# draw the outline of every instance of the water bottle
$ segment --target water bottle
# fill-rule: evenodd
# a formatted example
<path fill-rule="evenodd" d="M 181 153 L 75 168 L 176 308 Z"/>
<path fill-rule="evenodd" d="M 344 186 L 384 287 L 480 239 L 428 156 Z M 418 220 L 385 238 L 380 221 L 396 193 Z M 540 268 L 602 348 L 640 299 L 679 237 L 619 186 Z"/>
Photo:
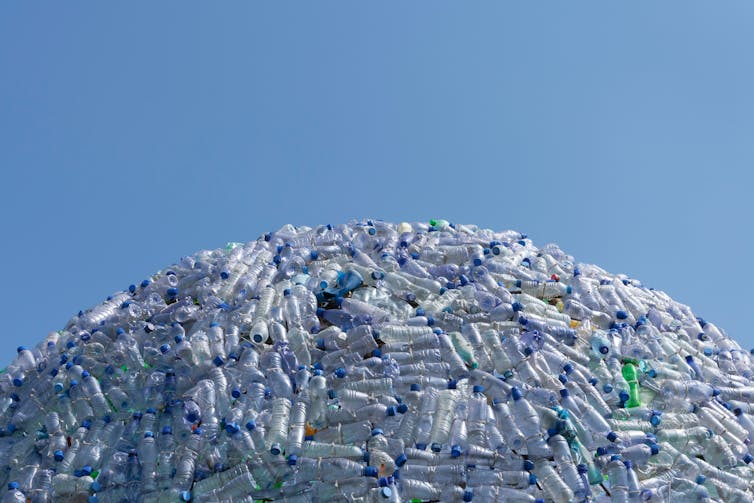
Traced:
<path fill-rule="evenodd" d="M 553 467 L 546 461 L 541 460 L 535 463 L 534 473 L 536 474 L 538 485 L 541 486 L 545 494 L 555 503 L 567 503 L 573 500 L 574 494 L 570 487 L 564 482 Z"/>
<path fill-rule="evenodd" d="M 291 403 L 286 397 L 279 397 L 272 400 L 271 411 L 270 424 L 265 437 L 265 443 L 271 454 L 276 456 L 282 454 L 284 446 L 286 445 L 288 434 L 291 409 Z"/>
<path fill-rule="evenodd" d="M 522 392 L 517 388 L 513 388 L 511 394 L 513 400 L 509 403 L 516 425 L 525 436 L 527 448 L 530 456 L 549 456 L 551 451 L 545 442 L 542 436 L 539 416 L 536 411 L 523 396 Z"/>
<path fill-rule="evenodd" d="M 555 464 L 560 475 L 565 483 L 574 493 L 582 488 L 582 482 L 571 454 L 571 450 L 565 438 L 561 435 L 553 435 L 548 438 L 547 443 L 552 450 Z"/>

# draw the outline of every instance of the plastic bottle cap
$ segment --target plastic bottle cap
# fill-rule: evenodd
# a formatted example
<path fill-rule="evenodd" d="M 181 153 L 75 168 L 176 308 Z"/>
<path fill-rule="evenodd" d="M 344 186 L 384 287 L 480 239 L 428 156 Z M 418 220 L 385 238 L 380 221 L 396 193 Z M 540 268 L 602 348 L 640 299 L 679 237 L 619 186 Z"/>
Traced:
<path fill-rule="evenodd" d="M 619 437 L 617 433 L 613 431 L 610 431 L 606 436 L 607 439 L 611 442 L 615 442 Z"/>
<path fill-rule="evenodd" d="M 696 483 L 700 485 L 705 483 L 706 482 L 706 478 L 704 475 L 700 474 L 701 475 L 698 475 L 696 479 Z"/>
<path fill-rule="evenodd" d="M 421 387 L 420 385 L 416 383 L 412 383 L 410 386 L 410 391 L 412 391 L 416 392 L 421 391 Z"/>
<path fill-rule="evenodd" d="M 54 453 L 54 459 L 59 462 L 63 460 L 64 458 L 64 452 L 61 450 L 55 450 Z"/>
<path fill-rule="evenodd" d="M 651 454 L 654 455 L 658 454 L 659 453 L 661 448 L 660 448 L 659 444 L 655 443 L 654 443 L 650 445 Z"/>
<path fill-rule="evenodd" d="M 8 483 L 8 490 L 17 490 L 19 487 L 19 483 L 14 481 Z"/>
<path fill-rule="evenodd" d="M 12 381 L 13 385 L 17 387 L 21 387 L 23 384 L 23 379 L 18 377 L 14 377 Z"/>
<path fill-rule="evenodd" d="M 447 389 L 453 390 L 451 389 L 457 389 L 457 381 L 453 379 L 450 379 L 447 384 Z"/>
<path fill-rule="evenodd" d="M 588 468 L 586 464 L 581 463 L 577 465 L 577 472 L 580 474 L 585 474 L 588 472 Z"/>
<path fill-rule="evenodd" d="M 234 388 L 231 393 L 232 397 L 237 399 L 238 398 L 241 396 L 241 390 L 238 388 Z"/>
<path fill-rule="evenodd" d="M 338 378 L 344 378 L 346 375 L 346 369 L 342 367 L 338 367 L 334 372 L 334 375 Z"/>
<path fill-rule="evenodd" d="M 162 429 L 162 434 L 165 435 L 172 434 L 172 427 L 170 426 L 164 426 Z"/>
<path fill-rule="evenodd" d="M 426 450 L 427 445 L 424 443 L 416 443 L 415 445 L 416 449 L 421 450 Z"/>
<path fill-rule="evenodd" d="M 529 485 L 535 485 L 537 482 L 537 478 L 535 474 L 534 473 L 530 473 L 529 476 Z"/>
<path fill-rule="evenodd" d="M 189 502 L 191 499 L 191 495 L 190 491 L 185 491 L 185 490 L 181 492 L 181 500 L 184 502 Z"/>
<path fill-rule="evenodd" d="M 270 453 L 275 456 L 280 455 L 282 452 L 282 447 L 279 445 L 281 444 L 273 443 L 270 448 Z"/>
<path fill-rule="evenodd" d="M 472 491 L 469 490 L 465 490 L 463 496 L 463 501 L 465 502 L 469 502 L 473 500 L 473 495 Z"/>
<path fill-rule="evenodd" d="M 523 394 L 519 388 L 515 387 L 514 386 L 511 390 L 511 394 L 514 401 L 517 401 L 523 398 Z"/>
<path fill-rule="evenodd" d="M 375 428 L 371 430 L 371 436 L 384 435 L 383 430 L 379 428 Z"/>
<path fill-rule="evenodd" d="M 616 313 L 616 318 L 620 320 L 623 320 L 628 318 L 628 314 L 627 312 L 622 310 L 618 310 Z"/>
<path fill-rule="evenodd" d="M 484 389 L 484 387 L 480 385 L 474 385 L 472 389 L 473 391 L 473 393 L 483 393 Z"/>
<path fill-rule="evenodd" d="M 407 412 L 408 410 L 408 406 L 404 403 L 402 403 L 398 405 L 396 409 L 398 413 L 403 414 Z"/>
<path fill-rule="evenodd" d="M 431 445 L 431 450 L 436 453 L 437 453 L 441 452 L 442 448 L 442 444 L 435 442 L 434 441 Z"/>
<path fill-rule="evenodd" d="M 744 463 L 748 464 L 752 462 L 753 459 L 754 461 L 754 455 L 753 457 L 750 453 L 746 453 L 743 458 Z"/>
<path fill-rule="evenodd" d="M 568 375 L 573 372 L 574 368 L 572 364 L 570 363 L 566 363 L 563 367 L 563 371 L 564 371 L 566 375 Z"/>
<path fill-rule="evenodd" d="M 94 481 L 90 486 L 91 491 L 95 492 L 99 492 L 102 488 L 102 484 L 97 481 Z"/>
<path fill-rule="evenodd" d="M 287 460 L 287 464 L 290 466 L 295 466 L 297 463 L 297 455 L 293 454 L 292 454 L 288 456 Z"/>
<path fill-rule="evenodd" d="M 562 398 L 566 398 L 570 397 L 570 391 L 566 388 L 559 390 L 560 395 Z"/>
<path fill-rule="evenodd" d="M 376 467 L 368 466 L 366 466 L 363 471 L 364 476 L 367 477 L 375 477 L 375 479 L 378 475 L 378 471 Z"/>
<path fill-rule="evenodd" d="M 405 453 L 401 453 L 395 460 L 395 462 L 396 466 L 401 467 L 407 462 L 407 457 Z"/>

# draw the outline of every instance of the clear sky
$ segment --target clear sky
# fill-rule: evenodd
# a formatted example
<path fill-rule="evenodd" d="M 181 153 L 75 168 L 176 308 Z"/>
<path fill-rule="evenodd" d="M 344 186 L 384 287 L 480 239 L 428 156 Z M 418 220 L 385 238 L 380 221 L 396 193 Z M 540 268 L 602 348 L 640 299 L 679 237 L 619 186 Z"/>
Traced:
<path fill-rule="evenodd" d="M 748 1 L 412 2 L 4 2 L 0 3 L 0 258 L 3 268 L 0 295 L 0 362 L 8 362 L 18 344 L 34 344 L 81 310 L 197 250 L 223 246 L 227 241 L 248 241 L 283 224 L 312 225 L 369 217 L 393 221 L 439 218 L 528 233 L 538 246 L 554 241 L 579 260 L 633 276 L 687 304 L 749 348 L 754 346 L 751 324 L 754 246 L 754 62 L 754 4 Z"/>

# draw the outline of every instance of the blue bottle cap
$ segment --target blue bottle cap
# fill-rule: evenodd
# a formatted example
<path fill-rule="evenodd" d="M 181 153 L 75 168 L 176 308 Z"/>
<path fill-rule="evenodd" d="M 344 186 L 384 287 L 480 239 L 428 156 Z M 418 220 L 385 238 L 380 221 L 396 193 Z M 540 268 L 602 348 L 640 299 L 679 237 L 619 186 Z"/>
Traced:
<path fill-rule="evenodd" d="M 213 360 L 214 365 L 218 367 L 223 365 L 224 364 L 224 360 L 218 355 L 219 356 L 215 356 L 215 357 Z"/>
<path fill-rule="evenodd" d="M 376 467 L 370 466 L 366 466 L 363 471 L 363 476 L 368 477 L 372 477 L 376 478 L 378 475 L 378 471 Z"/>
<path fill-rule="evenodd" d="M 338 367 L 334 372 L 334 375 L 338 378 L 344 378 L 346 375 L 346 369 L 342 367 Z"/>
<path fill-rule="evenodd" d="M 447 385 L 447 389 L 457 389 L 457 381 L 453 379 L 449 379 Z"/>
<path fill-rule="evenodd" d="M 537 482 L 537 478 L 535 474 L 534 473 L 530 473 L 529 476 L 529 484 L 531 485 L 535 485 Z"/>
<path fill-rule="evenodd" d="M 570 395 L 570 391 L 566 388 L 559 390 L 560 396 L 563 398 L 568 398 Z"/>
<path fill-rule="evenodd" d="M 180 497 L 181 497 L 181 501 L 185 502 L 189 502 L 191 499 L 191 492 L 189 491 L 184 490 L 183 492 L 182 490 Z"/>
<path fill-rule="evenodd" d="M 92 474 L 93 468 L 89 465 L 84 465 L 81 470 L 87 476 Z"/>
<path fill-rule="evenodd" d="M 275 456 L 280 455 L 282 452 L 282 447 L 277 443 L 273 443 L 270 448 L 270 453 Z"/>
<path fill-rule="evenodd" d="M 430 447 L 433 452 L 437 453 L 441 452 L 442 448 L 442 444 L 435 442 L 433 442 Z"/>
<path fill-rule="evenodd" d="M 534 503 L 545 503 L 545 500 L 541 498 L 536 498 L 534 501 Z"/>
<path fill-rule="evenodd" d="M 407 457 L 405 453 L 401 453 L 395 460 L 395 462 L 396 466 L 401 467 L 407 462 Z"/>
<path fill-rule="evenodd" d="M 12 382 L 15 387 L 21 387 L 23 384 L 23 379 L 19 377 L 14 377 L 16 378 L 13 378 Z"/>
<path fill-rule="evenodd" d="M 613 431 L 610 431 L 606 436 L 607 439 L 611 442 L 615 442 L 619 437 L 617 433 Z"/>
<path fill-rule="evenodd" d="M 379 477 L 378 480 L 378 486 L 382 487 L 386 487 L 389 485 L 389 481 L 387 477 Z"/>
<path fill-rule="evenodd" d="M 408 406 L 404 403 L 402 403 L 398 405 L 396 409 L 398 413 L 403 414 L 407 412 L 408 410 Z"/>
<path fill-rule="evenodd" d="M 81 428 L 82 427 L 88 430 L 89 429 L 90 429 L 92 425 L 92 421 L 89 419 L 84 419 L 81 424 Z"/>
<path fill-rule="evenodd" d="M 631 469 L 633 468 L 633 464 L 631 460 L 624 460 L 623 462 L 626 469 Z"/>
<path fill-rule="evenodd" d="M 651 443 L 650 446 L 651 454 L 654 455 L 658 454 L 659 453 L 661 449 L 660 445 L 656 443 Z"/>
<path fill-rule="evenodd" d="M 616 318 L 620 320 L 623 320 L 628 318 L 628 314 L 626 311 L 622 310 L 618 310 L 616 313 Z"/>
<path fill-rule="evenodd" d="M 415 446 L 416 449 L 421 450 L 426 450 L 427 445 L 424 443 L 416 443 Z"/>
<path fill-rule="evenodd" d="M 622 402 L 627 402 L 630 398 L 630 396 L 628 392 L 624 390 L 621 390 L 619 393 L 619 397 Z"/>
<path fill-rule="evenodd" d="M 380 358 L 382 355 L 381 351 L 378 349 L 373 349 L 371 353 L 373 357 L 375 357 Z"/>
<path fill-rule="evenodd" d="M 650 423 L 655 427 L 661 424 L 662 420 L 661 416 L 657 415 L 652 415 L 650 418 Z"/>
<path fill-rule="evenodd" d="M 568 375 L 573 372 L 574 368 L 572 364 L 570 363 L 566 363 L 563 367 L 563 371 L 564 371 L 566 375 Z"/>
<path fill-rule="evenodd" d="M 474 385 L 472 389 L 473 391 L 473 393 L 483 393 L 484 389 L 484 387 L 480 385 Z"/>
<path fill-rule="evenodd" d="M 162 428 L 162 434 L 164 435 L 168 435 L 168 434 L 172 435 L 172 427 L 168 425 Z"/>
<path fill-rule="evenodd" d="M 568 378 L 566 374 L 559 374 L 558 376 L 558 380 L 563 384 L 565 384 L 568 382 Z"/>
<path fill-rule="evenodd" d="M 585 474 L 588 472 L 588 468 L 586 464 L 582 463 L 581 463 L 577 465 L 577 472 L 580 474 Z"/>
<path fill-rule="evenodd" d="M 231 393 L 232 397 L 237 399 L 238 398 L 241 396 L 241 390 L 238 388 L 233 388 L 232 392 Z"/>
<path fill-rule="evenodd" d="M 527 459 L 523 461 L 523 469 L 526 471 L 530 471 L 534 469 L 535 467 L 535 465 L 533 461 Z"/>
<path fill-rule="evenodd" d="M 511 390 L 511 394 L 514 401 L 517 401 L 523 398 L 523 394 L 519 388 L 515 387 L 514 386 Z"/>
<path fill-rule="evenodd" d="M 743 458 L 744 463 L 748 464 L 752 462 L 753 459 L 754 461 L 754 455 L 753 457 L 750 453 L 746 453 Z"/>
<path fill-rule="evenodd" d="M 704 475 L 700 474 L 701 475 L 698 475 L 696 479 L 696 483 L 700 485 L 705 483 L 706 482 L 706 478 Z"/>
<path fill-rule="evenodd" d="M 99 492 L 102 488 L 101 482 L 95 481 L 90 485 L 90 490 L 94 492 Z"/>
<path fill-rule="evenodd" d="M 297 463 L 297 455 L 293 454 L 292 454 L 287 457 L 287 464 L 290 466 L 295 466 Z"/>
<path fill-rule="evenodd" d="M 371 430 L 371 436 L 384 435 L 384 433 L 382 429 L 380 428 L 375 428 Z"/>
<path fill-rule="evenodd" d="M 193 434 L 196 435 L 202 435 L 204 430 L 200 427 L 198 427 L 194 429 Z"/>
<path fill-rule="evenodd" d="M 385 486 L 380 488 L 380 493 L 381 497 L 385 499 L 388 499 L 392 497 L 392 491 L 389 487 Z"/>
<path fill-rule="evenodd" d="M 64 458 L 64 452 L 61 450 L 55 450 L 54 453 L 54 459 L 59 462 L 63 460 Z"/>
<path fill-rule="evenodd" d="M 8 483 L 8 490 L 17 490 L 19 487 L 19 483 L 15 481 L 13 481 Z"/>
<path fill-rule="evenodd" d="M 164 344 L 160 346 L 160 352 L 163 354 L 167 353 L 171 349 L 169 344 Z"/>
<path fill-rule="evenodd" d="M 327 392 L 327 394 L 328 398 L 332 400 L 337 398 L 337 391 L 334 389 L 329 389 Z"/>
<path fill-rule="evenodd" d="M 471 502 L 473 499 L 473 495 L 472 491 L 468 490 L 465 490 L 463 496 L 463 501 L 466 502 Z"/>
<path fill-rule="evenodd" d="M 386 410 L 386 416 L 387 416 L 391 417 L 396 415 L 397 410 L 395 406 L 391 405 L 392 406 L 388 406 Z"/>
<path fill-rule="evenodd" d="M 460 457 L 462 453 L 462 448 L 458 445 L 453 445 L 451 448 L 451 458 L 455 458 Z"/>

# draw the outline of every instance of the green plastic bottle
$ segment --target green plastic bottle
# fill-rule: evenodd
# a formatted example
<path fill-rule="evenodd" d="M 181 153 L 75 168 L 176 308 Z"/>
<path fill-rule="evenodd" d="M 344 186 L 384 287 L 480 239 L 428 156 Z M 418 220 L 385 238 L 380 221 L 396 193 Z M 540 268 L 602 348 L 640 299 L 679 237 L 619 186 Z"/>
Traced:
<path fill-rule="evenodd" d="M 622 374 L 629 386 L 629 400 L 625 403 L 625 407 L 629 408 L 641 406 L 640 394 L 639 393 L 638 373 L 635 364 L 631 361 L 626 361 L 622 368 Z"/>

